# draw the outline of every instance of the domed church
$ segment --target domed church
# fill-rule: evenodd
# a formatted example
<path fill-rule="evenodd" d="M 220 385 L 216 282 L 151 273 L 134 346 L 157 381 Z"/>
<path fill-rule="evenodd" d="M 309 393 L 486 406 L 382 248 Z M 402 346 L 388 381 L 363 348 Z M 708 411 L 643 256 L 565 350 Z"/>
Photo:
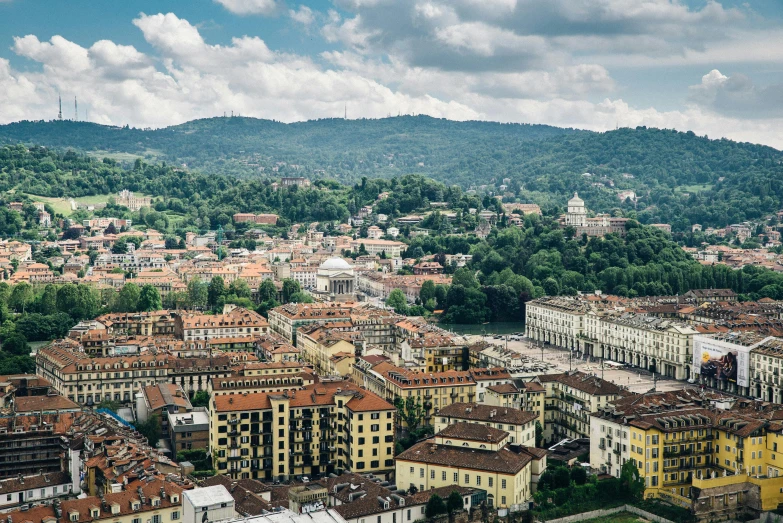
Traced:
<path fill-rule="evenodd" d="M 353 266 L 340 257 L 332 257 L 323 262 L 319 267 L 316 276 L 316 292 L 321 295 L 326 299 L 332 301 L 346 301 L 355 299 L 356 283 L 355 272 Z"/>

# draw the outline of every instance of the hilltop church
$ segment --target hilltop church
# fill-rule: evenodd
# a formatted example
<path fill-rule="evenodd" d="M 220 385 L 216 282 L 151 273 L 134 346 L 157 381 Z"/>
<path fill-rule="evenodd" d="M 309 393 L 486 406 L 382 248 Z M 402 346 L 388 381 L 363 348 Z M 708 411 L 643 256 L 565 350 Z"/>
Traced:
<path fill-rule="evenodd" d="M 630 219 L 624 218 L 613 217 L 606 214 L 598 214 L 594 217 L 588 217 L 584 201 L 575 192 L 574 197 L 569 200 L 567 213 L 561 216 L 559 221 L 562 227 L 572 226 L 576 231 L 575 237 L 579 237 L 586 233 L 588 237 L 601 237 L 611 233 L 616 233 L 623 237 L 626 232 L 626 224 Z"/>

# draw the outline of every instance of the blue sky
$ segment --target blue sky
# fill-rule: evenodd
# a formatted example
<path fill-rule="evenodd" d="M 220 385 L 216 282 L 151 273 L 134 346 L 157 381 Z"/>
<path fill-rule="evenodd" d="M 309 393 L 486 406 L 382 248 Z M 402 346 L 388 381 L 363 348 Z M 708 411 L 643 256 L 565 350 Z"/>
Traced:
<path fill-rule="evenodd" d="M 531 122 L 600 130 L 639 125 L 693 130 L 699 134 L 783 146 L 783 0 L 321 0 L 311 1 L 279 0 L 104 1 L 0 0 L 0 122 L 54 118 L 58 92 L 67 100 L 65 117 L 72 117 L 72 97 L 79 97 L 80 117 L 107 124 L 159 127 L 232 111 L 245 115 L 289 121 L 341 115 L 347 103 L 350 117 L 379 117 L 401 113 L 422 113 L 444 118 Z"/>

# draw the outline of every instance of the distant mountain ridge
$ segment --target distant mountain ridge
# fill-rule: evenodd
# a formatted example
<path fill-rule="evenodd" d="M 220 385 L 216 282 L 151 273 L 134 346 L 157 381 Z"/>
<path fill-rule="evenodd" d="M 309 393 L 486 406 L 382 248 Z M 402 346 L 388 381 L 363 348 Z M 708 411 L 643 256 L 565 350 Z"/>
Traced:
<path fill-rule="evenodd" d="M 214 175 L 273 178 L 295 176 L 332 179 L 348 185 L 365 178 L 388 178 L 412 173 L 421 174 L 444 183 L 489 192 L 536 203 L 553 210 L 561 209 L 575 190 L 595 212 L 623 212 L 645 223 L 679 223 L 678 230 L 690 229 L 690 224 L 727 224 L 755 218 L 783 207 L 783 153 L 770 147 L 722 139 L 712 140 L 687 132 L 647 128 L 624 128 L 602 133 L 541 125 L 511 124 L 478 121 L 458 122 L 422 116 L 404 116 L 372 120 L 323 119 L 289 124 L 245 117 L 222 117 L 202 119 L 156 130 L 106 126 L 85 122 L 56 121 L 20 122 L 0 126 L 0 143 L 18 143 L 84 151 L 99 157 L 109 155 L 127 164 L 140 157 Z M 619 200 L 620 191 L 634 191 L 638 199 Z"/>

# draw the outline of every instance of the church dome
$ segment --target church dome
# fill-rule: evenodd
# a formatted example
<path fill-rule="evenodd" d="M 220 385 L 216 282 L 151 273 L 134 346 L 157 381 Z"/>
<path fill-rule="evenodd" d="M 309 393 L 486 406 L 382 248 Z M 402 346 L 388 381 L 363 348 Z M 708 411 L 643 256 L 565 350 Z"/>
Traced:
<path fill-rule="evenodd" d="M 338 257 L 333 257 L 328 259 L 320 265 L 319 269 L 334 270 L 349 270 L 353 267 L 343 259 Z"/>
<path fill-rule="evenodd" d="M 584 205 L 584 201 L 580 198 L 579 199 L 578 194 L 576 191 L 573 198 L 568 201 L 568 205 L 571 206 L 582 206 Z"/>

